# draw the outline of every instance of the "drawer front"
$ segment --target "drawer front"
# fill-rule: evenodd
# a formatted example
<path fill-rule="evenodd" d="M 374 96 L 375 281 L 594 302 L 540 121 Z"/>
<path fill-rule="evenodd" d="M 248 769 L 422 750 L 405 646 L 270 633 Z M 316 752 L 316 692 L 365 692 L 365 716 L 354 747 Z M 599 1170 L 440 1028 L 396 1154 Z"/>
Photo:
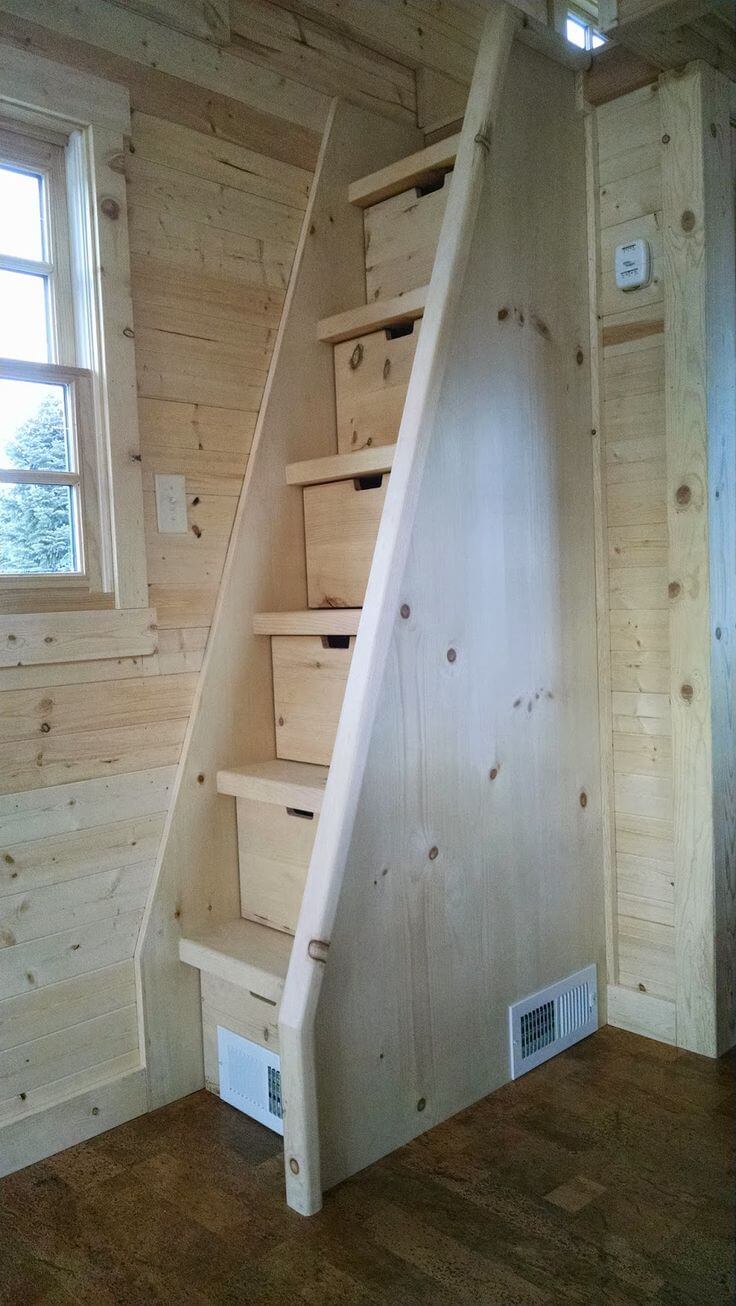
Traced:
<path fill-rule="evenodd" d="M 217 1036 L 218 1025 L 278 1053 L 279 1049 L 278 1023 L 278 1006 L 262 999 L 247 990 L 202 971 L 201 976 L 201 987 L 205 1084 L 210 1091 L 219 1092 L 219 1078 Z"/>
<path fill-rule="evenodd" d="M 442 188 L 423 195 L 414 189 L 389 198 L 365 210 L 364 217 L 367 303 L 390 298 L 429 283 L 448 195 L 451 174 L 447 174 Z"/>
<path fill-rule="evenodd" d="M 272 648 L 276 751 L 279 758 L 329 765 L 331 758 L 355 638 L 345 639 L 348 647 L 329 647 L 328 637 L 312 636 L 273 636 L 271 642 Z"/>
<path fill-rule="evenodd" d="M 304 886 L 318 821 L 317 814 L 241 798 L 236 800 L 237 816 L 241 909 L 242 916 L 291 934 L 295 932 Z"/>
<path fill-rule="evenodd" d="M 304 510 L 308 599 L 308 607 L 321 608 L 362 607 L 389 478 L 388 474 L 313 486 L 304 488 Z"/>
<path fill-rule="evenodd" d="M 338 453 L 352 452 L 370 445 L 377 446 L 396 443 L 422 321 L 415 321 L 410 333 L 393 337 L 385 329 L 336 345 L 334 352 Z"/>

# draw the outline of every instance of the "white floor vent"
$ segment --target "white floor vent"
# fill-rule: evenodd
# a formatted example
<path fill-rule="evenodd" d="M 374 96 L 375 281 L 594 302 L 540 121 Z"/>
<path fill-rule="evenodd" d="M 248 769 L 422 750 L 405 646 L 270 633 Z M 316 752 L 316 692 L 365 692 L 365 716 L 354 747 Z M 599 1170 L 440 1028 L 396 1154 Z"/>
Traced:
<path fill-rule="evenodd" d="M 596 965 L 592 965 L 514 1004 L 509 1007 L 509 1028 L 511 1051 L 511 1077 L 516 1078 L 594 1032 L 598 1026 L 597 989 Z"/>
<path fill-rule="evenodd" d="M 220 1098 L 280 1134 L 284 1132 L 281 1087 L 280 1057 L 273 1052 L 218 1025 L 217 1032 Z"/>

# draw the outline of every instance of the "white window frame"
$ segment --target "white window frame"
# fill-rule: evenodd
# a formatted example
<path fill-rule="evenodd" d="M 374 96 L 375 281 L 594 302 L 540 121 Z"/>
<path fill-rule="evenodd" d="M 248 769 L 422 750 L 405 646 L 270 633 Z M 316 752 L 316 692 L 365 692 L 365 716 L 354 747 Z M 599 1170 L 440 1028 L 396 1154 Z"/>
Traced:
<path fill-rule="evenodd" d="M 565 6 L 564 17 L 565 27 L 564 32 L 565 38 L 574 49 L 589 52 L 602 47 L 607 43 L 607 39 L 597 26 L 598 18 L 598 4 L 586 4 L 584 0 L 577 0 L 577 3 L 570 3 Z M 585 47 L 580 47 L 570 40 L 567 34 L 567 21 L 568 17 L 574 21 L 585 30 Z M 593 45 L 594 38 L 598 41 L 599 45 Z"/>
<path fill-rule="evenodd" d="M 68 357 L 61 360 L 80 418 L 80 476 L 85 479 L 85 498 L 96 528 L 85 523 L 89 539 L 86 577 L 42 577 L 43 585 L 51 591 L 71 586 L 111 595 L 116 608 L 144 608 L 148 603 L 143 521 L 143 497 L 137 418 L 137 401 L 124 166 L 125 137 L 130 133 L 130 101 L 125 88 L 24 51 L 5 47 L 0 53 L 0 119 L 10 120 L 21 129 L 58 132 L 68 142 L 66 150 L 73 297 L 75 309 L 74 367 Z M 37 578 L 24 576 L 0 579 L 0 590 L 21 584 L 31 589 Z M 23 376 L 28 376 L 30 365 L 23 364 Z"/>

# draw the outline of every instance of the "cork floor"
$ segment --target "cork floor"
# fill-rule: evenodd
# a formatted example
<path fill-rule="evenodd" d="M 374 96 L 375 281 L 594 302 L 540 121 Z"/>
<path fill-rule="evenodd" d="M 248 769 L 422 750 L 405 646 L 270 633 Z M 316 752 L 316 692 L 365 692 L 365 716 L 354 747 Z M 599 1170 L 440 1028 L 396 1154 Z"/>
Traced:
<path fill-rule="evenodd" d="M 231 1303 L 240 1306 L 461 1306 L 509 1306 L 569 1302 L 592 1306 L 656 1303 L 660 1306 L 730 1306 L 734 1302 L 733 1061 L 712 1062 L 608 1028 L 328 1193 L 322 1213 L 306 1221 L 283 1207 L 280 1140 L 203 1091 L 0 1181 L 0 1302 L 11 1304 Z"/>

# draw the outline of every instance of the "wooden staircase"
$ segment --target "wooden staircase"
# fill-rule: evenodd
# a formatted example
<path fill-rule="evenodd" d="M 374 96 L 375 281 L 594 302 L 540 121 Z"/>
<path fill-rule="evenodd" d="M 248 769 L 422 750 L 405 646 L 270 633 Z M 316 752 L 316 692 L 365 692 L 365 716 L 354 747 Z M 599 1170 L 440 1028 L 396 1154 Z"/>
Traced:
<path fill-rule="evenodd" d="M 336 447 L 331 454 L 284 465 L 284 484 L 300 489 L 302 497 L 307 608 L 295 611 L 257 612 L 253 619 L 253 635 L 270 640 L 275 756 L 217 771 L 217 793 L 235 799 L 239 877 L 240 915 L 200 934 L 184 935 L 179 941 L 179 958 L 201 972 L 206 1083 L 217 1091 L 216 1028 L 218 1022 L 272 1048 L 278 1048 L 278 1011 L 316 833 L 353 650 L 360 637 L 360 617 L 382 513 L 459 138 L 453 136 L 351 183 L 343 200 L 363 210 L 366 302 L 318 322 L 317 337 L 333 354 Z"/>

